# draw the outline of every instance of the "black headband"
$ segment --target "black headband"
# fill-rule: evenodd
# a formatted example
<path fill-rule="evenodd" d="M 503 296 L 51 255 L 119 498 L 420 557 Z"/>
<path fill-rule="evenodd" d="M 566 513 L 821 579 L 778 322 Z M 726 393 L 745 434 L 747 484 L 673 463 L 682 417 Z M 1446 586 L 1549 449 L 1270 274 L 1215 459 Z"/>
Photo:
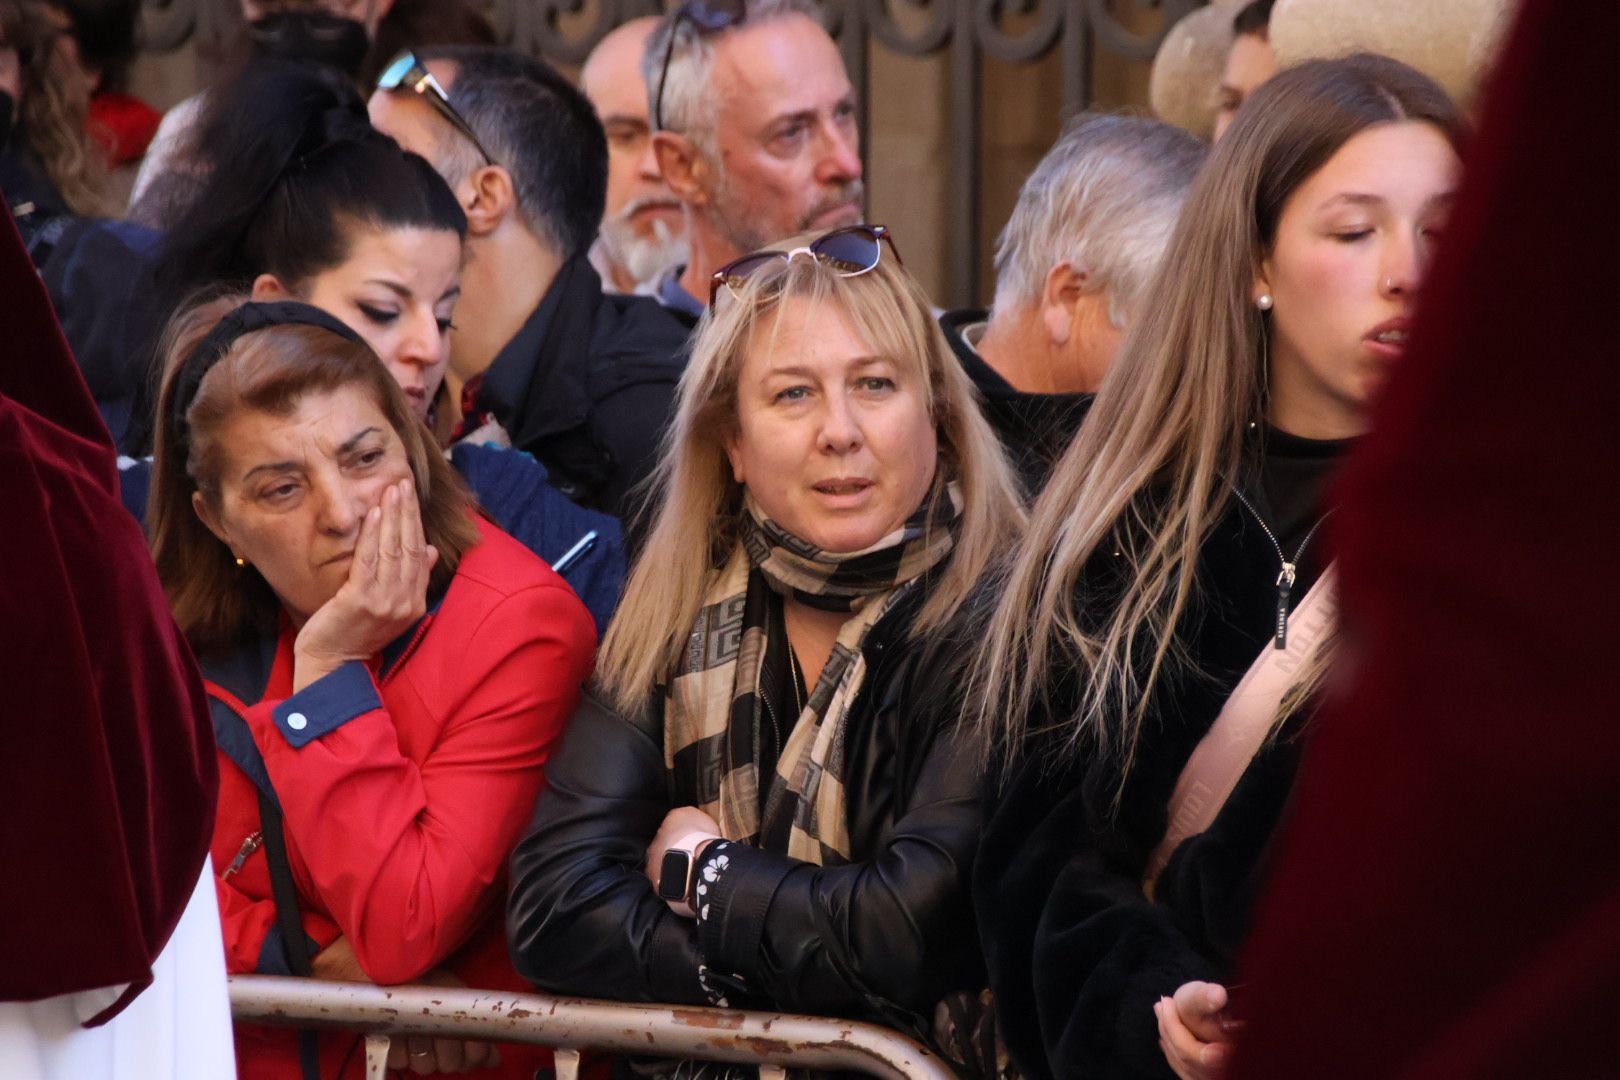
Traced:
<path fill-rule="evenodd" d="M 277 325 L 298 324 L 325 329 L 349 341 L 370 348 L 352 328 L 320 308 L 296 300 L 266 303 L 252 302 L 242 304 L 225 315 L 187 355 L 178 369 L 170 420 L 176 446 L 183 445 L 188 437 L 186 415 L 205 376 L 226 354 L 237 339 L 246 334 Z"/>

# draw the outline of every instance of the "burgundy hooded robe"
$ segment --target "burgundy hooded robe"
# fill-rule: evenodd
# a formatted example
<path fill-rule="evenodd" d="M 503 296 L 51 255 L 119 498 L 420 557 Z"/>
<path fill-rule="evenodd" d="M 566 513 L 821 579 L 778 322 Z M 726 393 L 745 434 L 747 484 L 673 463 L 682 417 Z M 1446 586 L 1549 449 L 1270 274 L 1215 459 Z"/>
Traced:
<path fill-rule="evenodd" d="M 0 697 L 0 1001 L 27 1001 L 128 984 L 124 995 L 90 1023 L 109 1020 L 151 982 L 151 968 L 196 888 L 211 834 L 217 783 L 212 731 L 197 666 L 172 619 L 140 528 L 119 502 L 115 452 L 8 212 L 0 222 Z"/>
<path fill-rule="evenodd" d="M 1462 190 L 1414 327 L 1413 352 L 1393 377 L 1344 479 L 1338 534 L 1351 682 L 1312 737 L 1297 782 L 1295 815 L 1240 972 L 1237 1003 L 1250 1022 L 1237 1054 L 1233 1080 L 1613 1076 L 1617 1068 L 1611 1033 L 1620 1004 L 1620 708 L 1620 453 L 1615 440 L 1620 402 L 1620 161 L 1610 136 L 1616 114 L 1614 43 L 1620 39 L 1620 7 L 1607 0 L 1529 0 L 1495 76 Z"/>

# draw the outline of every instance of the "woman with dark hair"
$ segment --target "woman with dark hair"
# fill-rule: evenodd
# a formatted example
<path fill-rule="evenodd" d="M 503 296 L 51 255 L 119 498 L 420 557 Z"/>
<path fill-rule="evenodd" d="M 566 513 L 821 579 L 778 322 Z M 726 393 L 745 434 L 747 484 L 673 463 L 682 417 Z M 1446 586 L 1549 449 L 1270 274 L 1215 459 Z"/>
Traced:
<path fill-rule="evenodd" d="M 206 293 L 249 292 L 268 275 L 294 296 L 309 291 L 318 275 L 340 266 L 360 242 L 374 235 L 393 234 L 390 279 L 416 268 L 426 288 L 409 323 L 435 320 L 447 328 L 457 291 L 465 217 L 450 190 L 427 163 L 372 128 L 357 92 L 332 71 L 297 62 L 263 61 L 212 94 L 200 127 L 200 152 L 192 170 L 165 189 L 172 217 L 151 270 L 149 306 L 156 318 L 145 346 L 136 345 L 131 361 L 150 364 L 123 446 L 133 456 L 151 452 L 153 402 L 159 382 L 158 330 L 182 308 Z M 413 366 L 384 342 L 375 345 L 385 364 L 421 367 L 439 345 L 435 332 Z"/>
<path fill-rule="evenodd" d="M 150 511 L 153 555 L 176 621 L 201 663 L 212 703 L 222 780 L 212 843 L 229 970 L 392 983 L 423 980 L 518 990 L 499 918 L 505 862 L 542 784 L 541 768 L 590 668 L 594 635 L 588 615 L 560 578 L 525 548 L 476 515 L 454 471 L 429 440 L 405 395 L 356 333 L 316 307 L 283 302 L 194 308 L 181 317 L 171 338 Z M 357 1035 L 297 1036 L 285 1030 L 238 1027 L 239 1068 L 243 1077 L 297 1075 L 359 1075 L 364 1066 Z M 454 1071 L 485 1059 L 486 1047 L 413 1039 L 407 1044 L 412 1071 Z M 533 1048 L 511 1048 L 501 1075 L 530 1077 L 548 1055 Z M 393 1064 L 406 1065 L 407 1043 L 400 1042 Z"/>
<path fill-rule="evenodd" d="M 1144 312 L 1080 431 L 1033 510 L 1030 531 L 1002 581 L 968 690 L 968 715 L 986 752 L 1003 759 L 974 872 L 979 923 L 1006 1042 L 1029 1077 L 1212 1077 L 1226 1063 L 1234 1024 L 1226 986 L 1272 838 L 1293 784 L 1302 725 L 1330 655 L 1334 616 L 1324 537 L 1330 475 L 1368 423 L 1368 405 L 1389 368 L 1401 361 L 1414 302 L 1457 180 L 1462 121 L 1442 88 L 1393 59 L 1362 56 L 1303 64 L 1268 81 L 1243 108 L 1193 186 Z"/>
<path fill-rule="evenodd" d="M 167 310 L 200 293 L 234 293 L 262 302 L 297 298 L 336 316 L 367 342 L 402 387 L 417 418 L 444 435 L 457 416 L 442 390 L 448 360 L 451 320 L 459 294 L 466 220 L 450 189 L 429 164 L 371 127 L 361 98 L 336 74 L 306 65 L 264 62 L 221 92 L 204 127 L 213 162 L 189 194 L 186 212 L 167 236 L 157 268 L 157 309 Z M 557 562 L 587 534 L 597 534 L 593 546 L 563 569 L 602 627 L 612 610 L 625 571 L 618 523 L 574 505 L 549 485 L 544 467 L 524 455 L 477 446 L 457 447 L 453 459 L 495 520 L 549 562 Z M 140 474 L 125 473 L 133 489 Z"/>
<path fill-rule="evenodd" d="M 410 228 L 459 240 L 466 234 L 466 219 L 452 193 L 428 163 L 372 128 L 359 94 L 334 71 L 294 62 L 266 61 L 255 64 L 217 94 L 199 130 L 206 155 L 183 192 L 175 193 L 184 212 L 168 230 L 156 269 L 157 308 L 170 315 L 200 289 L 222 286 L 248 288 L 263 274 L 298 285 L 339 264 L 354 246 L 358 226 L 373 230 Z M 446 321 L 453 295 L 424 297 Z M 415 258 L 423 245 L 415 243 L 406 254 Z"/>

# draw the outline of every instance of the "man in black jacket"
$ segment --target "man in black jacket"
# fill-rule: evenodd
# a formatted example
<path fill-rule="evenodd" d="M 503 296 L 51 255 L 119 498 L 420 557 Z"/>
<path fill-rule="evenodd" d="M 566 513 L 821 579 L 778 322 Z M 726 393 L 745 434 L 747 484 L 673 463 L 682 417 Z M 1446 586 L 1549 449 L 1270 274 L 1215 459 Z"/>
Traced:
<path fill-rule="evenodd" d="M 1207 151 L 1203 143 L 1183 131 L 1152 120 L 1106 115 L 1084 117 L 1068 128 L 1026 181 L 996 253 L 997 287 L 993 309 L 947 311 L 940 319 L 950 345 L 983 395 L 985 413 L 1033 496 L 1042 488 L 1052 466 L 1067 447 L 1120 346 L 1128 320 L 1144 298 L 1178 216 L 1184 196 Z"/>
<path fill-rule="evenodd" d="M 506 441 L 542 461 L 556 485 L 579 504 L 623 517 L 632 509 L 631 492 L 652 469 L 682 367 L 686 330 L 653 300 L 607 295 L 586 257 L 603 212 L 607 166 L 606 137 L 590 103 L 560 75 L 539 61 L 505 50 L 482 47 L 445 47 L 418 54 L 438 82 L 411 93 L 420 80 L 375 92 L 369 105 L 375 125 L 432 162 L 455 191 L 468 217 L 468 259 L 447 381 L 462 396 L 464 434 L 480 441 Z"/>

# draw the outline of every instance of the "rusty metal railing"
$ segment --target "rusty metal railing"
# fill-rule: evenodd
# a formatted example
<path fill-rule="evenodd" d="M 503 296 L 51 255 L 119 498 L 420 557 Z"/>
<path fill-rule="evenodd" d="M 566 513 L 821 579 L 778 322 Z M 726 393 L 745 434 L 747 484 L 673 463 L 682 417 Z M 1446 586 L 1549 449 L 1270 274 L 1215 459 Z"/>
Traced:
<path fill-rule="evenodd" d="M 762 1080 L 780 1080 L 788 1067 L 850 1070 L 890 1080 L 952 1080 L 952 1073 L 937 1055 L 897 1032 L 871 1024 L 808 1016 L 739 1010 L 630 1004 L 425 986 L 384 986 L 268 976 L 235 976 L 229 980 L 233 1016 L 242 1021 L 300 1027 L 347 1030 L 366 1034 L 367 1080 L 382 1079 L 391 1036 L 421 1036 L 528 1043 L 554 1047 L 557 1080 L 577 1080 L 581 1049 L 759 1065 Z"/>

